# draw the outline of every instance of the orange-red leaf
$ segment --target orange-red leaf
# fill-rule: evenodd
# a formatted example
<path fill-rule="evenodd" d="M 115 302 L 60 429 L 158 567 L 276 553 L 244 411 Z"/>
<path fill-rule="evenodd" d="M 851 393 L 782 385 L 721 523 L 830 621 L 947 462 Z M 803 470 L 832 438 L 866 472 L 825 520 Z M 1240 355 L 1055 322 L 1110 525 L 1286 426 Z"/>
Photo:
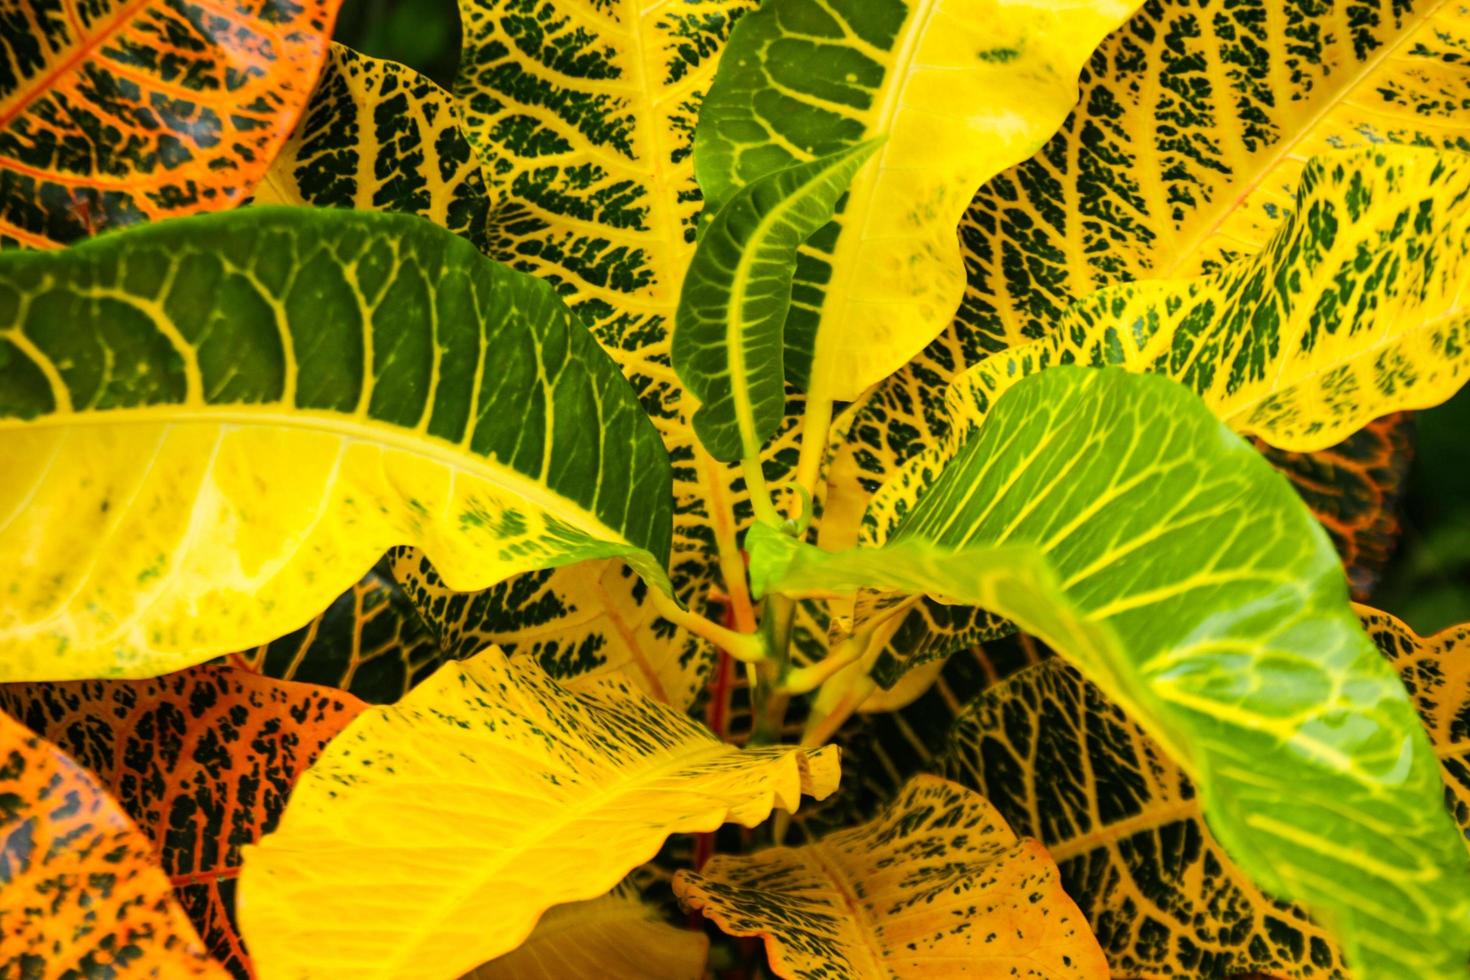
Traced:
<path fill-rule="evenodd" d="M 52 3 L 6 4 L 0 17 L 6 42 L 0 50 L 0 244 L 16 242 L 41 247 L 65 243 L 107 228 L 232 206 L 244 198 L 265 173 L 306 102 L 322 64 L 339 0 L 56 0 Z"/>
<path fill-rule="evenodd" d="M 275 827 L 295 778 L 313 761 L 323 745 L 366 706 L 352 695 L 333 689 L 274 680 L 243 669 L 209 664 L 152 679 L 15 684 L 0 686 L 0 707 L 61 747 L 96 776 L 161 853 L 163 868 L 212 953 L 238 976 L 248 974 L 248 960 L 233 922 L 234 879 L 240 868 L 240 848 Z"/>
<path fill-rule="evenodd" d="M 154 847 L 99 785 L 64 753 L 0 713 L 0 978 L 109 977 L 121 974 L 172 977 L 223 976 L 173 897 L 166 874 L 157 865 Z"/>

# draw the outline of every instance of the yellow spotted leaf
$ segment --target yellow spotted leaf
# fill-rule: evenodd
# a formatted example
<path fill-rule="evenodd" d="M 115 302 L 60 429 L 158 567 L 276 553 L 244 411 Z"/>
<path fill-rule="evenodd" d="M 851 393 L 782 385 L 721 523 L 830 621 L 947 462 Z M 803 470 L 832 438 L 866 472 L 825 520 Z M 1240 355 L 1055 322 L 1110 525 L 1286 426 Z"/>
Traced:
<path fill-rule="evenodd" d="M 704 973 L 709 943 L 702 933 L 672 926 L 658 919 L 656 910 L 633 897 L 616 891 L 601 898 L 558 906 L 548 911 L 522 946 L 468 973 L 464 980 L 565 980 L 596 977 L 605 980 L 700 980 Z"/>
<path fill-rule="evenodd" d="M 881 978 L 1013 977 L 1028 980 L 1105 979 L 1108 963 L 1077 907 L 1062 889 L 1056 865 L 1036 840 L 1019 840 L 996 810 L 979 795 L 936 776 L 922 775 L 911 780 L 875 820 L 798 848 L 773 848 L 742 856 L 717 855 L 699 873 L 679 872 L 673 886 L 684 906 L 701 911 L 729 935 L 762 937 L 775 974 L 790 980 L 877 980 Z"/>
<path fill-rule="evenodd" d="M 0 261 L 0 448 L 9 469 L 0 489 L 1 679 L 25 680 L 152 675 L 272 640 L 307 623 L 397 544 L 421 545 L 453 587 L 482 589 L 519 572 L 617 556 L 638 568 L 649 588 L 667 589 L 670 477 L 666 452 L 623 378 L 546 284 L 492 262 L 455 235 L 413 216 L 281 207 L 252 208 L 123 231 L 57 253 L 8 252 Z"/>
<path fill-rule="evenodd" d="M 398 63 L 369 57 L 334 42 L 300 121 L 268 170 L 254 197 L 257 203 L 415 213 L 474 242 L 485 249 L 489 202 L 479 162 L 460 128 L 459 110 L 452 96 L 429 79 Z"/>
<path fill-rule="evenodd" d="M 754 827 L 776 807 L 795 811 L 803 793 L 822 799 L 836 789 L 837 749 L 770 748 L 742 750 L 722 743 L 682 713 L 647 699 L 625 682 L 608 682 L 569 692 L 532 665 L 516 664 L 493 646 L 470 660 L 447 664 L 396 705 L 366 711 L 335 740 L 298 783 L 277 831 L 247 851 L 240 887 L 240 922 L 263 976 L 410 977 L 459 974 L 518 947 L 550 906 L 601 896 L 657 851 L 670 834 L 712 831 L 728 820 Z"/>
<path fill-rule="evenodd" d="M 700 185 L 712 210 L 734 200 L 739 189 L 780 170 L 852 148 L 866 139 L 888 137 L 869 164 L 857 173 L 838 218 L 811 237 L 798 266 L 786 331 L 786 375 L 819 403 L 849 400 L 905 363 L 950 324 L 964 291 L 964 264 L 954 228 L 982 182 L 1035 151 L 1059 126 L 1076 101 L 1078 72 L 1099 41 L 1128 17 L 1135 4 L 1126 0 L 1052 0 L 958 3 L 941 0 L 770 0 L 736 27 L 700 114 L 694 156 Z"/>
<path fill-rule="evenodd" d="M 0 243 L 50 247 L 124 225 L 231 207 L 244 199 L 263 174 L 295 123 L 320 68 L 340 0 L 95 0 L 57 0 L 46 3 L 9 3 L 0 14 L 4 39 L 0 54 Z"/>

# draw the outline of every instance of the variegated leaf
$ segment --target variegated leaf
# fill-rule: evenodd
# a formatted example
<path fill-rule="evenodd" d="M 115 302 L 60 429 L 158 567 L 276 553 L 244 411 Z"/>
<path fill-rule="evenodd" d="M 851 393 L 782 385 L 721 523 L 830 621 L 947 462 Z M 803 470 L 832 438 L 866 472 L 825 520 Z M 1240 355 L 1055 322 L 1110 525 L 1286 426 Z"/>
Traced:
<path fill-rule="evenodd" d="M 222 665 L 203 665 L 151 680 L 0 685 L 0 707 L 83 765 L 153 844 L 177 896 L 216 960 L 238 977 L 250 977 L 249 959 L 234 923 L 234 893 L 241 847 L 274 828 L 295 780 L 328 741 L 365 706 L 354 697 L 312 685 L 283 683 Z"/>
<path fill-rule="evenodd" d="M 1204 810 L 1232 856 L 1270 893 L 1301 902 L 1329 922 L 1356 968 L 1389 976 L 1454 976 L 1470 954 L 1470 865 L 1434 802 L 1440 794 L 1433 756 L 1402 689 L 1352 618 L 1339 565 L 1325 536 L 1284 481 L 1184 388 L 1157 376 L 1066 366 L 1040 372 L 1010 389 L 976 429 L 974 416 L 953 419 L 953 439 L 902 473 L 892 495 L 912 502 L 883 548 L 825 554 L 759 524 L 750 535 L 752 577 L 757 592 L 841 591 L 864 587 L 932 595 L 1005 615 L 1064 654 L 1114 699 L 1201 783 Z"/>
<path fill-rule="evenodd" d="M 547 285 L 485 259 L 468 242 L 413 216 L 298 208 L 255 208 L 117 233 L 60 253 L 6 253 L 0 265 L 0 439 L 11 473 L 0 489 L 0 555 L 7 601 L 0 613 L 0 678 L 28 679 L 155 674 L 273 639 L 303 625 L 399 543 L 422 545 L 452 585 L 477 589 L 528 570 L 616 556 L 636 566 L 653 588 L 667 588 L 669 470 L 664 448 L 623 379 Z"/>
<path fill-rule="evenodd" d="M 715 856 L 700 873 L 680 872 L 673 885 L 682 903 L 703 913 L 729 934 L 762 938 L 775 975 L 792 980 L 864 980 L 974 976 L 1014 977 L 1029 980 L 1102 979 L 1108 964 L 1079 911 L 1061 887 L 1055 864 L 1036 840 L 1019 840 L 995 809 L 979 795 L 932 775 L 911 780 L 875 820 L 798 848 L 772 848 L 741 856 Z"/>
<path fill-rule="evenodd" d="M 50 247 L 119 226 L 232 206 L 244 199 L 264 173 L 294 125 L 322 62 L 339 0 L 98 0 L 7 3 L 0 17 L 0 243 Z"/>
<path fill-rule="evenodd" d="M 603 895 L 628 872 L 653 856 L 669 834 L 712 831 L 728 820 L 753 827 L 778 807 L 794 811 L 803 792 L 821 799 L 835 789 L 838 773 L 836 749 L 740 749 L 723 744 L 681 712 L 645 698 L 625 682 L 607 682 L 575 692 L 564 689 L 533 665 L 518 665 L 493 646 L 470 660 L 445 665 L 395 706 L 370 709 L 337 738 L 296 788 L 278 830 L 246 852 L 239 910 L 247 941 L 264 975 L 350 975 L 354 977 L 456 975 L 518 947 L 550 906 Z"/>
<path fill-rule="evenodd" d="M 460 127 L 461 119 L 453 97 L 429 79 L 398 63 L 371 58 L 334 42 L 300 121 L 268 170 L 254 197 L 257 203 L 344 208 L 417 214 L 487 249 L 489 200 L 479 163 Z"/>
<path fill-rule="evenodd" d="M 874 162 L 858 175 L 837 220 L 818 232 L 803 252 L 786 331 L 786 375 L 820 403 L 849 400 L 899 367 L 949 325 L 964 291 L 964 268 L 954 228 L 982 182 L 1030 154 L 1056 130 L 1076 101 L 1078 71 L 1101 39 L 1126 19 L 1136 4 L 1122 0 L 1087 0 L 955 3 L 933 0 L 770 0 L 736 28 L 700 115 L 694 157 L 700 185 L 712 208 L 724 207 L 740 187 L 776 171 L 886 135 Z"/>
<path fill-rule="evenodd" d="M 669 925 L 658 918 L 655 909 L 631 895 L 616 890 L 608 896 L 554 907 L 543 917 L 527 940 L 520 947 L 470 972 L 463 980 L 565 980 L 595 977 L 606 980 L 700 980 L 704 975 L 709 942 L 702 933 Z"/>
<path fill-rule="evenodd" d="M 226 974 L 213 963 L 174 896 L 153 847 L 103 789 L 65 754 L 0 712 L 0 975 L 19 978 L 135 975 L 223 978 Z"/>

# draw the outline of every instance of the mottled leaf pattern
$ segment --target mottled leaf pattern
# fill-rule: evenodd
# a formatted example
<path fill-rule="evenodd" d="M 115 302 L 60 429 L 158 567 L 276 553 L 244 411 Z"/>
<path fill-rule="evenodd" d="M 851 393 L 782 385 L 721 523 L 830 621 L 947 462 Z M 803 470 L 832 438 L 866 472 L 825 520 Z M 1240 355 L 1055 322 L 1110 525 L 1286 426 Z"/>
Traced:
<path fill-rule="evenodd" d="M 489 199 L 478 161 L 460 127 L 460 114 L 452 96 L 429 79 L 398 63 L 370 57 L 334 43 L 299 123 L 268 170 L 254 197 L 257 203 L 332 207 L 417 214 L 474 242 L 482 251 L 487 247 Z"/>
<path fill-rule="evenodd" d="M 1434 757 L 1403 691 L 1350 614 L 1341 566 L 1320 528 L 1281 478 L 1182 387 L 1157 376 L 1066 366 L 1041 372 L 1013 387 L 975 429 L 977 410 L 953 420 L 954 440 L 915 461 L 891 486 L 895 514 L 907 512 L 882 548 L 825 554 L 758 525 L 749 539 L 756 592 L 878 588 L 939 596 L 1005 615 L 1064 654 L 1150 733 L 1201 784 L 1204 809 L 1231 856 L 1268 892 L 1299 901 L 1330 923 L 1357 968 L 1391 977 L 1453 976 L 1470 956 L 1470 864 L 1434 801 L 1440 794 Z"/>
<path fill-rule="evenodd" d="M 0 221 L 0 243 L 51 247 L 118 226 L 233 206 L 243 200 L 263 175 L 296 121 L 322 62 L 339 0 L 50 0 L 7 4 L 0 12 Z"/>
<path fill-rule="evenodd" d="M 1306 452 L 1334 445 L 1380 415 L 1399 409 L 1432 406 L 1455 393 L 1470 371 L 1470 154 L 1387 146 L 1319 157 L 1304 169 L 1292 215 L 1258 254 L 1198 279 L 1154 280 L 1103 289 L 1067 309 L 1049 337 L 993 355 L 960 379 L 982 402 L 1028 374 L 1055 363 L 1114 365 L 1171 376 L 1195 391 L 1231 427 L 1283 448 Z"/>
<path fill-rule="evenodd" d="M 674 888 L 684 905 L 701 911 L 729 934 L 763 938 L 775 974 L 794 980 L 876 980 L 880 978 L 987 976 L 1051 980 L 1107 977 L 1107 963 L 1078 910 L 1062 889 L 1055 865 L 1037 841 L 1019 840 L 992 806 L 976 794 L 935 776 L 919 776 L 873 821 L 798 848 L 772 848 L 744 856 L 715 856 L 700 873 L 680 872 Z"/>
<path fill-rule="evenodd" d="M 647 699 L 624 682 L 609 682 L 572 693 L 531 665 L 518 665 L 493 646 L 470 660 L 447 664 L 395 706 L 368 710 L 334 741 L 297 787 L 278 830 L 248 851 L 241 881 L 241 922 L 263 975 L 413 976 L 458 974 L 517 947 L 551 905 L 597 897 L 654 854 L 670 834 L 712 831 L 727 820 L 753 827 L 778 807 L 795 810 L 803 793 L 820 798 L 834 791 L 839 771 L 835 749 L 774 748 L 743 750 L 724 744 L 680 712 Z"/>
<path fill-rule="evenodd" d="M 472 971 L 464 980 L 565 980 L 596 977 L 605 980 L 700 980 L 704 975 L 709 940 L 701 933 L 672 926 L 658 919 L 656 910 L 630 895 L 615 892 L 601 898 L 557 906 L 544 915 L 529 938 L 515 950 Z"/>
<path fill-rule="evenodd" d="M 365 706 L 354 697 L 311 685 L 282 683 L 245 671 L 211 663 L 150 680 L 0 685 L 0 707 L 60 748 L 88 770 L 154 845 L 179 898 L 214 957 L 238 976 L 248 976 L 248 958 L 233 923 L 234 879 L 240 867 L 240 847 L 275 827 L 293 782 L 326 743 Z"/>
<path fill-rule="evenodd" d="M 224 972 L 208 958 L 204 947 L 175 899 L 151 843 L 86 772 L 67 756 L 8 717 L 0 713 L 0 975 L 17 978 L 134 975 L 223 978 Z"/>
<path fill-rule="evenodd" d="M 1289 479 L 1331 537 L 1349 576 L 1353 599 L 1363 601 L 1370 597 L 1393 554 L 1400 532 L 1399 509 L 1414 452 L 1412 416 L 1408 413 L 1396 413 L 1377 420 L 1335 446 L 1312 453 L 1295 453 L 1256 443 L 1268 461 Z"/>
<path fill-rule="evenodd" d="M 267 641 L 303 625 L 397 544 L 421 544 L 452 586 L 482 588 L 520 571 L 622 555 L 654 585 L 667 587 L 669 469 L 664 449 L 626 384 L 547 285 L 485 259 L 468 242 L 411 216 L 292 208 L 254 208 L 118 233 L 61 253 L 10 253 L 0 259 L 0 351 L 0 440 L 12 468 L 0 494 L 0 556 L 7 602 L 0 614 L 0 678 L 44 679 L 153 674 Z"/>
<path fill-rule="evenodd" d="M 1057 128 L 1076 101 L 1078 71 L 1101 39 L 1126 19 L 1136 4 L 1122 0 L 1051 0 L 959 3 L 940 0 L 772 0 L 736 27 L 699 118 L 694 160 L 701 188 L 712 206 L 724 206 L 741 186 L 775 171 L 839 151 L 875 137 L 888 136 L 873 164 L 857 175 L 839 219 L 817 233 L 803 253 L 786 334 L 786 375 L 819 401 L 849 400 L 899 367 L 948 325 L 964 291 L 964 267 L 953 228 L 982 182 L 1031 153 Z"/>

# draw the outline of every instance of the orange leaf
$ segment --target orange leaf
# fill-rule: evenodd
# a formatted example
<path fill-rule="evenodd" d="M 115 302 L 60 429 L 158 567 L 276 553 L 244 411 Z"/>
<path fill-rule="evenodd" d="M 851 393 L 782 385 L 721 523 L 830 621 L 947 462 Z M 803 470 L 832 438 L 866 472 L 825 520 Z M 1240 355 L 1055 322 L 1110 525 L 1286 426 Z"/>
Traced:
<path fill-rule="evenodd" d="M 92 772 L 161 852 L 163 869 L 211 952 L 238 976 L 249 975 L 248 960 L 233 921 L 234 879 L 240 869 L 240 848 L 274 828 L 297 776 L 313 762 L 321 747 L 366 706 L 352 695 L 334 689 L 274 680 L 243 669 L 209 664 L 151 679 L 0 685 L 0 706 L 66 751 Z"/>
<path fill-rule="evenodd" d="M 172 977 L 222 976 L 172 894 L 166 875 L 157 865 L 153 845 L 82 768 L 60 751 L 6 716 L 0 714 L 0 977 L 112 976 L 123 973 Z"/>
<path fill-rule="evenodd" d="M 0 110 L 0 243 L 18 242 L 35 247 L 53 246 L 117 226 L 230 207 L 241 201 L 260 180 L 295 124 L 321 68 L 339 0 L 97 0 L 59 0 L 57 4 L 9 6 L 5 19 L 6 72 Z"/>

